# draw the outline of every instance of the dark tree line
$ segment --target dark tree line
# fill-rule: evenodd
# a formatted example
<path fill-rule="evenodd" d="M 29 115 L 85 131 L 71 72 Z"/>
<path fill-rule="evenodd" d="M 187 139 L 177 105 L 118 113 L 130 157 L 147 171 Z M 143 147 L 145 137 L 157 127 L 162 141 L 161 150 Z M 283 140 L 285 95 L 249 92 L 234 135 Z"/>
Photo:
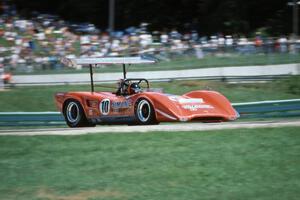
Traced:
<path fill-rule="evenodd" d="M 176 28 L 183 31 L 186 30 L 195 29 L 204 34 L 209 34 L 221 32 L 227 34 L 240 33 L 247 34 L 252 33 L 259 29 L 266 31 L 274 35 L 287 34 L 292 31 L 292 8 L 287 6 L 287 0 L 218 0 L 123 0 L 116 0 L 116 18 L 115 25 L 117 29 L 122 29 L 131 26 L 136 26 L 143 22 L 147 22 L 151 24 L 150 28 L 154 30 L 160 30 Z M 92 22 L 102 29 L 107 29 L 108 13 L 108 0 L 17 0 L 13 0 L 22 14 L 27 15 L 33 10 L 37 11 L 50 13 L 59 15 L 65 19 L 77 22 Z"/>

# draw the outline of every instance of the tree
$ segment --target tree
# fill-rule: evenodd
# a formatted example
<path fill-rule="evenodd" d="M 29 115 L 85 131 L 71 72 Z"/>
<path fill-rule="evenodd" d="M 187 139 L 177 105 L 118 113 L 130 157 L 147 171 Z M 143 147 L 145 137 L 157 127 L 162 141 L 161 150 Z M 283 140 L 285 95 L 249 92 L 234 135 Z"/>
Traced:
<path fill-rule="evenodd" d="M 159 1 L 155 0 L 116 0 L 116 29 L 123 29 L 132 26 L 137 26 L 142 22 L 146 22 L 150 23 L 152 29 L 159 30 L 176 28 L 183 31 L 189 29 L 196 29 L 203 34 L 211 34 L 220 32 L 227 33 L 247 33 L 252 32 L 259 28 L 265 28 L 272 33 L 281 34 L 290 32 L 291 26 L 289 22 L 289 10 L 286 4 L 287 0 L 266 0 L 256 1 L 234 0 L 163 0 Z M 68 20 L 83 22 L 90 22 L 95 24 L 102 29 L 106 29 L 108 25 L 107 23 L 108 13 L 108 0 L 66 0 L 62 1 L 58 0 L 13 0 L 22 14 L 27 15 L 34 10 L 42 12 L 57 14 Z"/>

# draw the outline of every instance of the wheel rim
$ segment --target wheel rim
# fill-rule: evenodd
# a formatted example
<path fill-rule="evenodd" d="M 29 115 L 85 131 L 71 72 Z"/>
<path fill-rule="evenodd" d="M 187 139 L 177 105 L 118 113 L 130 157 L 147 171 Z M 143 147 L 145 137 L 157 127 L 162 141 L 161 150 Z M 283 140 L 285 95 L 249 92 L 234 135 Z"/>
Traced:
<path fill-rule="evenodd" d="M 66 114 L 67 118 L 69 122 L 73 123 L 77 121 L 79 117 L 79 109 L 78 105 L 74 102 L 70 102 L 67 107 Z"/>
<path fill-rule="evenodd" d="M 147 122 L 149 120 L 151 113 L 150 105 L 146 100 L 142 100 L 138 105 L 138 112 L 137 112 L 139 120 L 143 122 Z"/>

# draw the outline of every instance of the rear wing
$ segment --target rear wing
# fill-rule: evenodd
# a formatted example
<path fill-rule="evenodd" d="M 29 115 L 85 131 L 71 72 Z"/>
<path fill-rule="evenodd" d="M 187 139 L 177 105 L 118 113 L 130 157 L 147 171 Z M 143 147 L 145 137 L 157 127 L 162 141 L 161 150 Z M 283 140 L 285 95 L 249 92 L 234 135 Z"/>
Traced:
<path fill-rule="evenodd" d="M 125 80 L 126 78 L 126 73 L 127 75 L 126 68 L 126 64 L 151 64 L 156 63 L 156 60 L 148 57 L 142 56 L 138 56 L 136 57 L 110 57 L 94 58 L 90 57 L 86 58 L 62 58 L 61 61 L 64 64 L 68 66 L 87 65 L 88 65 L 90 70 L 91 88 L 91 92 L 94 92 L 93 70 L 93 66 L 101 65 L 105 65 L 120 64 L 123 66 L 123 76 Z"/>
<path fill-rule="evenodd" d="M 62 58 L 61 61 L 64 64 L 68 66 L 85 65 L 103 65 L 120 64 L 124 64 L 122 65 L 129 64 L 152 64 L 156 62 L 157 61 L 151 58 L 140 56 L 136 56 L 138 57 L 112 57 L 92 58 L 76 58 L 72 59 L 66 58 Z"/>

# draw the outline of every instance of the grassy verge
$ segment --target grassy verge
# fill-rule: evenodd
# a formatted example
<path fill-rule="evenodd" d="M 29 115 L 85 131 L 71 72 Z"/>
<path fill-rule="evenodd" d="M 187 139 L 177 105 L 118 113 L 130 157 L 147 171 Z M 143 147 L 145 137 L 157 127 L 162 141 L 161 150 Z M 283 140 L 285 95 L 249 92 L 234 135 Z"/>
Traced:
<path fill-rule="evenodd" d="M 136 65 L 130 66 L 130 71 L 149 71 L 172 70 L 197 69 L 198 68 L 221 67 L 230 66 L 238 66 L 261 65 L 283 64 L 294 63 L 299 63 L 300 59 L 299 55 L 287 54 L 270 54 L 266 55 L 243 55 L 221 56 L 208 56 L 203 59 L 198 59 L 194 57 L 181 57 L 175 58 L 170 61 L 162 61 L 156 64 L 152 65 Z M 12 72 L 15 74 L 52 74 L 75 73 L 87 73 L 89 69 L 85 68 L 80 70 L 76 70 L 69 68 L 64 68 L 57 70 L 36 70 L 33 72 L 28 73 L 22 72 Z M 109 72 L 120 72 L 120 66 L 108 66 L 97 70 L 102 73 Z"/>
<path fill-rule="evenodd" d="M 62 199 L 66 200 L 77 199 L 144 199 L 164 199 L 180 200 L 185 199 L 261 199 L 268 200 L 297 199 L 300 195 L 300 162 L 299 158 L 300 144 L 299 127 L 284 128 L 250 129 L 202 132 L 151 133 L 143 134 L 134 133 L 128 134 L 105 134 L 78 136 L 47 136 L 25 137 L 2 136 L 0 142 L 0 199 L 31 199 Z"/>
<path fill-rule="evenodd" d="M 294 77 L 287 80 L 268 83 L 252 84 L 228 84 L 223 82 L 203 81 L 176 81 L 169 83 L 153 83 L 151 87 L 158 88 L 163 88 L 166 93 L 176 94 L 180 95 L 190 91 L 209 88 L 221 92 L 232 102 L 245 102 L 254 101 L 271 100 L 284 99 L 299 98 L 300 92 L 299 77 Z M 42 86 L 13 88 L 9 90 L 0 92 L 0 112 L 3 111 L 11 112 L 16 111 L 55 111 L 56 109 L 54 102 L 54 95 L 56 92 L 79 91 L 90 91 L 90 85 L 77 85 L 73 86 L 67 85 L 65 86 Z M 114 91 L 115 89 L 96 87 L 96 91 Z M 109 86 L 114 87 L 114 85 L 104 85 Z"/>

